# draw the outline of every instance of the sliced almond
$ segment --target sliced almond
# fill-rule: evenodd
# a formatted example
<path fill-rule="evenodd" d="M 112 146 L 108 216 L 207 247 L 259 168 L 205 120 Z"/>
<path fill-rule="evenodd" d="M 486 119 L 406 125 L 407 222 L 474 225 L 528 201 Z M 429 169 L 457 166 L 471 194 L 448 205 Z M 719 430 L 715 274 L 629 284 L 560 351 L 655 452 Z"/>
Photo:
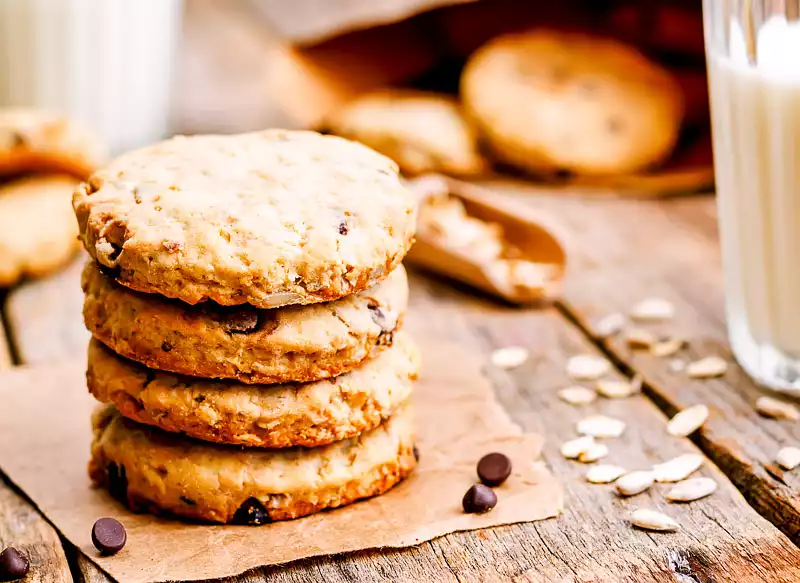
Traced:
<path fill-rule="evenodd" d="M 526 348 L 518 346 L 511 346 L 494 350 L 491 355 L 491 361 L 494 366 L 506 370 L 515 368 L 523 364 L 529 358 L 529 353 Z"/>
<path fill-rule="evenodd" d="M 762 396 L 757 399 L 755 406 L 757 412 L 762 415 L 776 419 L 795 420 L 800 419 L 800 411 L 792 404 L 767 396 Z"/>
<path fill-rule="evenodd" d="M 608 447 L 606 445 L 599 443 L 594 443 L 584 451 L 580 453 L 577 459 L 583 463 L 592 463 L 608 455 L 609 451 Z"/>
<path fill-rule="evenodd" d="M 728 366 L 726 361 L 720 357 L 716 356 L 711 356 L 689 363 L 685 369 L 689 377 L 697 379 L 702 379 L 718 377 L 724 375 Z"/>
<path fill-rule="evenodd" d="M 587 471 L 586 476 L 587 481 L 594 484 L 603 484 L 612 483 L 626 473 L 626 470 L 620 466 L 609 464 L 601 464 L 592 467 Z"/>
<path fill-rule="evenodd" d="M 775 460 L 778 465 L 783 468 L 790 471 L 794 469 L 800 465 L 800 448 L 790 446 L 782 448 L 778 453 Z"/>
<path fill-rule="evenodd" d="M 631 516 L 631 523 L 637 527 L 651 531 L 660 532 L 674 532 L 680 530 L 680 525 L 672 518 L 662 513 L 649 509 L 636 509 Z"/>
<path fill-rule="evenodd" d="M 683 372 L 686 368 L 686 362 L 680 359 L 672 359 L 669 363 L 668 367 L 671 372 Z"/>
<path fill-rule="evenodd" d="M 563 388 L 558 391 L 558 395 L 560 399 L 572 405 L 582 406 L 590 404 L 595 401 L 597 397 L 597 393 L 594 391 L 585 387 L 576 385 Z"/>
<path fill-rule="evenodd" d="M 626 320 L 623 314 L 619 313 L 611 313 L 597 320 L 594 326 L 595 333 L 601 338 L 605 338 L 616 335 L 625 326 Z"/>
<path fill-rule="evenodd" d="M 708 418 L 709 411 L 706 405 L 698 404 L 687 408 L 681 411 L 670 420 L 667 426 L 667 432 L 671 435 L 679 437 L 685 437 L 691 434 L 702 426 Z"/>
<path fill-rule="evenodd" d="M 626 341 L 629 347 L 636 349 L 648 349 L 657 342 L 656 336 L 648 330 L 637 328 L 632 328 L 626 332 Z"/>
<path fill-rule="evenodd" d="M 596 382 L 595 386 L 597 393 L 606 398 L 624 398 L 629 397 L 640 392 L 641 388 L 641 383 L 634 378 L 630 381 L 610 380 L 600 380 Z"/>
<path fill-rule="evenodd" d="M 631 310 L 629 315 L 633 319 L 643 321 L 653 321 L 670 319 L 674 316 L 675 310 L 673 304 L 667 300 L 655 297 L 645 299 L 637 303 Z"/>
<path fill-rule="evenodd" d="M 602 415 L 592 415 L 581 420 L 576 424 L 576 429 L 579 434 L 603 438 L 612 438 L 621 436 L 625 432 L 626 425 L 623 421 Z"/>
<path fill-rule="evenodd" d="M 701 467 L 704 461 L 703 456 L 698 454 L 685 454 L 660 464 L 656 464 L 653 468 L 656 482 L 678 482 L 685 479 L 690 475 Z"/>
<path fill-rule="evenodd" d="M 712 494 L 717 488 L 717 484 L 713 479 L 705 477 L 699 477 L 686 480 L 672 487 L 666 494 L 666 499 L 670 501 L 681 502 L 688 502 L 697 500 Z"/>
<path fill-rule="evenodd" d="M 567 366 L 567 373 L 570 378 L 577 380 L 595 380 L 609 373 L 612 367 L 609 361 L 603 358 L 592 355 L 578 355 L 569 359 Z"/>
<path fill-rule="evenodd" d="M 659 357 L 665 357 L 672 356 L 682 349 L 686 345 L 686 341 L 684 339 L 676 338 L 671 338 L 657 342 L 650 347 L 650 350 L 653 355 Z"/>
<path fill-rule="evenodd" d="M 623 475 L 616 480 L 615 485 L 618 494 L 622 496 L 632 496 L 643 492 L 652 486 L 654 482 L 654 475 L 652 471 L 633 471 Z"/>
<path fill-rule="evenodd" d="M 587 435 L 564 442 L 560 449 L 561 454 L 568 459 L 577 459 L 579 455 L 589 449 L 592 445 L 596 444 L 593 436 Z"/>

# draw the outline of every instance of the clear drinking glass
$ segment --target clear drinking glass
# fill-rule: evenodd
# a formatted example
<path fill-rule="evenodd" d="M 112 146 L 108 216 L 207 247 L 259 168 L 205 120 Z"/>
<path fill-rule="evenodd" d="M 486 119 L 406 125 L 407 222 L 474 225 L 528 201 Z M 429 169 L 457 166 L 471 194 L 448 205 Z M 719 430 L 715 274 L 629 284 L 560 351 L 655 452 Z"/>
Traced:
<path fill-rule="evenodd" d="M 720 233 L 725 277 L 726 314 L 731 345 L 738 362 L 756 381 L 776 390 L 800 391 L 800 20 L 800 0 L 703 0 Z"/>

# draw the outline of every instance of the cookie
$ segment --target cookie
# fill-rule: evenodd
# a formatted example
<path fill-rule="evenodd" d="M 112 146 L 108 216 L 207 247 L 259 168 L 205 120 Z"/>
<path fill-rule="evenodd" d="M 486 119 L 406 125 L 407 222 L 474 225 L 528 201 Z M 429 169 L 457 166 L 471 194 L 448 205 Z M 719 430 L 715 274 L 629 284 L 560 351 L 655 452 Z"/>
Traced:
<path fill-rule="evenodd" d="M 409 408 L 400 411 L 382 426 L 360 436 L 317 448 L 296 448 L 285 450 L 248 449 L 204 443 L 143 426 L 124 418 L 112 406 L 98 410 L 93 417 L 94 439 L 88 473 L 95 484 L 109 489 L 110 493 L 136 510 L 165 513 L 202 521 L 255 525 L 300 517 L 328 508 L 334 508 L 386 492 L 410 473 L 415 468 L 413 419 Z"/>
<path fill-rule="evenodd" d="M 151 294 L 138 293 L 116 284 L 102 273 L 94 262 L 89 262 L 83 271 L 84 323 L 94 336 L 118 354 L 152 368 L 186 375 L 210 378 L 235 378 L 245 383 L 309 382 L 338 375 L 353 369 L 372 354 L 391 343 L 393 332 L 399 328 L 408 301 L 408 284 L 404 268 L 400 265 L 382 282 L 367 290 L 332 302 L 302 306 L 289 306 L 267 310 L 246 306 L 224 307 L 209 303 L 193 306 Z"/>
<path fill-rule="evenodd" d="M 251 304 L 260 308 L 331 301 L 366 289 L 385 278 L 401 261 L 412 242 L 415 223 L 415 199 L 401 183 L 395 163 L 370 149 L 342 138 L 303 131 L 269 130 L 242 135 L 178 137 L 123 155 L 95 175 L 74 194 L 73 203 L 85 248 L 101 265 L 114 271 L 117 282 L 138 291 L 154 293 L 195 304 L 208 299 L 223 305 Z"/>
<path fill-rule="evenodd" d="M 536 174 L 573 173 L 591 175 L 607 175 L 636 172 L 663 160 L 669 155 L 677 140 L 683 115 L 681 90 L 669 73 L 632 48 L 613 40 L 576 33 L 537 30 L 532 32 L 502 36 L 486 44 L 469 59 L 461 78 L 461 91 L 466 110 L 478 123 L 491 150 L 499 160 Z"/>
<path fill-rule="evenodd" d="M 361 142 L 396 161 L 404 173 L 413 175 L 429 172 L 438 172 L 465 176 L 479 174 L 486 170 L 486 163 L 479 153 L 475 131 L 465 119 L 459 104 L 454 98 L 444 95 L 406 90 L 386 90 L 367 94 L 347 104 L 328 120 L 327 127 L 335 134 Z"/>
<path fill-rule="evenodd" d="M 74 256 L 79 247 L 77 226 L 70 205 L 71 195 L 78 181 L 68 176 L 41 176 L 34 176 L 20 179 L 0 185 L 0 287 L 10 286 L 22 278 L 42 276 L 61 266 Z"/>
<path fill-rule="evenodd" d="M 181 432 L 200 440 L 237 445 L 278 448 L 301 445 L 312 447 L 351 437 L 380 424 L 410 398 L 413 382 L 419 373 L 419 355 L 416 347 L 406 335 L 399 333 L 395 344 L 350 373 L 334 378 L 304 384 L 254 385 L 185 377 L 151 370 L 117 356 L 95 340 L 90 342 L 88 360 L 87 383 L 90 392 L 101 402 L 114 404 L 126 417 L 173 432 Z"/>
<path fill-rule="evenodd" d="M 105 159 L 105 150 L 98 138 L 82 125 L 58 115 L 32 109 L 18 108 L 0 109 L 0 176 L 16 175 L 33 172 L 67 173 L 81 180 L 87 178 Z"/>

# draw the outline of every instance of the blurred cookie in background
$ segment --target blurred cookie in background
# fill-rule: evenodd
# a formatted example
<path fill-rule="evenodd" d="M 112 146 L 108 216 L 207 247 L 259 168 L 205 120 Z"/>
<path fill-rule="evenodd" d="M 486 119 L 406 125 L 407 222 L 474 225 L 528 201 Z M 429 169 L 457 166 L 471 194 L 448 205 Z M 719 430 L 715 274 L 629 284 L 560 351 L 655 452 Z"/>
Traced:
<path fill-rule="evenodd" d="M 62 266 L 72 258 L 78 249 L 78 230 L 71 204 L 72 193 L 79 182 L 70 176 L 31 176 L 8 182 L 0 185 L 0 287 L 10 286 L 24 277 L 35 277 L 44 275 Z"/>
<path fill-rule="evenodd" d="M 461 96 L 467 113 L 478 125 L 483 138 L 498 160 L 532 173 L 546 176 L 563 174 L 602 175 L 633 173 L 652 166 L 668 157 L 677 141 L 683 117 L 681 88 L 668 72 L 633 48 L 614 40 L 585 34 L 540 30 L 497 37 L 476 51 L 468 61 L 461 78 Z"/>
<path fill-rule="evenodd" d="M 451 96 L 434 93 L 405 90 L 384 90 L 364 95 L 348 103 L 326 121 L 326 129 L 338 135 L 361 142 L 396 161 L 404 174 L 413 175 L 429 172 L 439 172 L 463 176 L 481 174 L 486 168 L 486 162 L 478 151 L 476 133 L 463 116 L 460 104 Z"/>
<path fill-rule="evenodd" d="M 102 163 L 106 155 L 105 149 L 97 136 L 81 125 L 58 115 L 34 109 L 18 108 L 0 109 L 0 177 L 4 177 L 34 172 L 39 173 L 65 173 L 80 179 L 86 179 L 96 167 Z"/>

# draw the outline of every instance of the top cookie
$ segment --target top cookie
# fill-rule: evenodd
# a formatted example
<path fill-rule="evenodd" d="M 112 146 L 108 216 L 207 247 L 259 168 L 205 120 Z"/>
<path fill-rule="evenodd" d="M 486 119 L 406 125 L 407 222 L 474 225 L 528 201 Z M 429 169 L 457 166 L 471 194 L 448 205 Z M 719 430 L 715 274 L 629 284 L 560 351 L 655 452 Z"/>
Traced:
<path fill-rule="evenodd" d="M 476 133 L 463 116 L 460 105 L 453 97 L 432 93 L 395 89 L 369 93 L 350 102 L 328 120 L 329 128 L 338 135 L 359 141 L 390 157 L 397 162 L 405 174 L 417 174 L 428 172 L 440 172 L 465 176 L 478 174 L 486 170 L 486 163 L 478 151 Z"/>
<path fill-rule="evenodd" d="M 412 243 L 416 217 L 415 196 L 400 183 L 397 166 L 390 160 L 362 145 L 341 138 L 304 131 L 267 130 L 243 135 L 178 137 L 121 156 L 76 191 L 73 202 L 84 246 L 101 265 L 114 269 L 116 281 L 133 289 L 179 299 L 191 304 L 210 299 L 222 305 L 250 304 L 262 308 L 328 301 L 366 289 L 384 278 L 398 265 Z"/>
<path fill-rule="evenodd" d="M 576 33 L 537 30 L 531 32 L 501 36 L 481 48 L 470 59 L 461 78 L 461 92 L 467 111 L 478 123 L 492 152 L 503 161 L 535 173 L 546 174 L 564 171 L 590 175 L 603 175 L 635 172 L 664 159 L 676 143 L 682 122 L 683 110 L 680 88 L 668 72 L 632 48 L 613 40 Z"/>
<path fill-rule="evenodd" d="M 14 108 L 0 110 L 0 176 L 17 175 L 32 172 L 54 172 L 70 174 L 80 179 L 86 179 L 96 167 L 102 163 L 105 156 L 105 151 L 97 136 L 82 126 L 58 115 L 31 109 Z"/>

